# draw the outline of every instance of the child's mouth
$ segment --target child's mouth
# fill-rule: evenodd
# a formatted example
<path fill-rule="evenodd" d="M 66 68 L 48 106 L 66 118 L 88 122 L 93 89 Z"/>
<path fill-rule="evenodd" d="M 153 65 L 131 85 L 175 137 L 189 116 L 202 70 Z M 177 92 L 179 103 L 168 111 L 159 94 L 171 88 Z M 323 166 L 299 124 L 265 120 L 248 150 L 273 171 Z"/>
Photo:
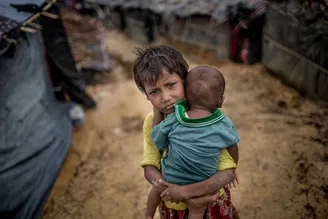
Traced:
<path fill-rule="evenodd" d="M 164 108 L 167 110 L 169 110 L 173 108 L 173 104 L 171 104 L 167 106 Z"/>

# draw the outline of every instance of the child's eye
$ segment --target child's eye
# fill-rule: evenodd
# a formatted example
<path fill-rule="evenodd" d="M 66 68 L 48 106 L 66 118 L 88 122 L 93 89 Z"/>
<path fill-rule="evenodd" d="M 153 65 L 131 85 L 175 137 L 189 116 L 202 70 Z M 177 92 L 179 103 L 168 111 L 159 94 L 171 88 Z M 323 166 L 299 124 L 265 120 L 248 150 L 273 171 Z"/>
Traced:
<path fill-rule="evenodd" d="M 159 91 L 158 90 L 154 90 L 150 92 L 149 95 L 157 94 Z"/>
<path fill-rule="evenodd" d="M 169 88 L 174 86 L 176 83 L 168 83 L 168 85 L 167 85 Z"/>

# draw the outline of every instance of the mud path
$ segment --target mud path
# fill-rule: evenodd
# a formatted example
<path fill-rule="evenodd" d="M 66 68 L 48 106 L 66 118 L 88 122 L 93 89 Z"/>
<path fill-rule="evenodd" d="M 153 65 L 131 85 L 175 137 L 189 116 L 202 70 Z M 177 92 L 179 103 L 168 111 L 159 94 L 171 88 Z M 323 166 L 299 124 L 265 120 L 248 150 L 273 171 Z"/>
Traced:
<path fill-rule="evenodd" d="M 293 90 L 283 85 L 276 79 L 265 73 L 261 65 L 247 66 L 230 63 L 216 66 L 223 72 L 227 82 L 226 97 L 223 111 L 233 119 L 240 136 L 240 165 L 238 170 L 241 183 L 238 188 L 232 190 L 233 203 L 237 208 L 242 218 L 328 218 L 328 109 L 327 105 L 306 99 Z M 114 82 L 107 85 L 93 87 L 88 91 L 98 100 L 98 108 L 93 111 L 88 111 L 85 124 L 73 133 L 73 144 L 44 211 L 43 219 L 58 218 L 104 218 L 108 219 L 127 218 L 142 218 L 149 186 L 144 179 L 142 170 L 139 166 L 142 153 L 142 120 L 151 107 L 142 94 L 138 91 L 133 82 L 122 75 L 128 75 L 125 68 L 119 67 L 113 71 Z M 116 32 L 109 32 L 107 46 L 112 53 L 130 68 L 134 57 L 130 50 L 139 44 Z M 200 60 L 190 56 L 191 52 L 185 49 L 184 54 L 188 57 L 191 67 L 209 62 L 206 60 Z"/>

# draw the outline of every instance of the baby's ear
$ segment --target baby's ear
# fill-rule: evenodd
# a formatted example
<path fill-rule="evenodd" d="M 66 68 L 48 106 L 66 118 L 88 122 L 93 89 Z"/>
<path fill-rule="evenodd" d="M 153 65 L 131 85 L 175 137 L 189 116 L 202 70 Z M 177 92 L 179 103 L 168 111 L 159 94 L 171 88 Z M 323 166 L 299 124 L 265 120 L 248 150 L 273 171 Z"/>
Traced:
<path fill-rule="evenodd" d="M 225 97 L 223 96 L 222 95 L 219 99 L 218 104 L 219 108 L 221 108 L 223 104 Z"/>

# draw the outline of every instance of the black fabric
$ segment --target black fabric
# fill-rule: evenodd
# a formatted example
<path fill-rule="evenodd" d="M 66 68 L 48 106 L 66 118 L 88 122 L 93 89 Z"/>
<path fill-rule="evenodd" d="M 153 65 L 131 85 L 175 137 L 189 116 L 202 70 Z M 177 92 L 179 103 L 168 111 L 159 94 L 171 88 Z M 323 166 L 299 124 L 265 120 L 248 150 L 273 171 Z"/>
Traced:
<path fill-rule="evenodd" d="M 247 4 L 242 2 L 237 3 L 239 4 L 229 6 L 227 11 L 227 15 L 232 28 L 231 27 L 232 32 L 238 31 L 241 33 L 234 33 L 238 38 L 235 43 L 237 43 L 236 48 L 236 52 L 231 53 L 231 59 L 238 62 L 243 62 L 240 58 L 240 52 L 243 47 L 243 40 L 246 39 L 248 40 L 248 49 L 247 64 L 253 64 L 261 61 L 262 57 L 262 37 L 263 29 L 265 18 L 265 14 L 263 14 L 261 10 L 258 15 L 251 19 L 250 20 L 250 15 L 255 12 L 258 8 L 249 7 L 251 6 Z M 244 26 L 238 26 L 243 22 Z"/>
<path fill-rule="evenodd" d="M 0 58 L 0 219 L 26 219 L 39 218 L 42 212 L 43 207 L 49 195 L 52 186 L 58 174 L 63 161 L 65 158 L 71 143 L 72 128 L 67 105 L 57 102 L 52 91 L 43 51 L 42 44 L 42 39 L 40 33 L 26 34 L 26 39 L 20 37 L 13 57 L 4 57 Z"/>
<path fill-rule="evenodd" d="M 96 107 L 96 103 L 85 91 L 86 85 L 76 67 L 75 61 L 72 55 L 65 30 L 61 18 L 57 19 L 53 19 L 43 16 L 40 21 L 40 23 L 43 27 L 42 32 L 46 50 L 47 58 L 49 65 L 51 73 L 53 84 L 55 87 L 59 86 L 65 92 L 69 95 L 72 100 L 76 102 L 81 104 L 87 108 L 92 108 Z M 60 16 L 60 12 L 58 6 L 53 6 L 48 12 L 55 14 Z"/>
<path fill-rule="evenodd" d="M 261 16 L 256 18 L 249 26 L 247 31 L 246 32 L 245 30 L 248 41 L 248 52 L 247 63 L 252 64 L 256 63 L 261 62 L 262 58 L 262 38 L 263 30 L 265 19 L 265 15 L 261 15 Z"/>

